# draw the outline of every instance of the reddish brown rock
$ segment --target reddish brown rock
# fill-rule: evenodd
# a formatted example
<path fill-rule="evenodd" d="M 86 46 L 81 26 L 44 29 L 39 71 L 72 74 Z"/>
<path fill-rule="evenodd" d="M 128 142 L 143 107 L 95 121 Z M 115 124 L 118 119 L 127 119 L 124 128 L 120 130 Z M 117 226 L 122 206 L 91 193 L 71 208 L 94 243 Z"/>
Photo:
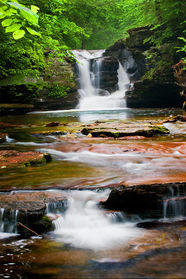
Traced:
<path fill-rule="evenodd" d="M 6 141 L 6 138 L 7 134 L 5 133 L 0 133 L 0 143 L 2 143 Z"/>
<path fill-rule="evenodd" d="M 162 122 L 165 123 L 174 123 L 178 121 L 186 122 L 186 115 L 178 115 L 174 117 L 172 117 Z"/>
<path fill-rule="evenodd" d="M 15 127 L 19 126 L 19 125 L 5 122 L 0 122 L 0 128 L 8 128 Z"/>
<path fill-rule="evenodd" d="M 51 122 L 47 124 L 46 123 L 46 127 L 55 127 L 60 125 L 60 123 L 58 122 Z"/>
<path fill-rule="evenodd" d="M 18 166 L 31 166 L 38 165 L 51 161 L 51 157 L 49 154 L 45 153 L 36 152 L 32 151 L 26 152 L 19 152 L 15 150 L 0 150 L 0 168 L 4 168 Z"/>

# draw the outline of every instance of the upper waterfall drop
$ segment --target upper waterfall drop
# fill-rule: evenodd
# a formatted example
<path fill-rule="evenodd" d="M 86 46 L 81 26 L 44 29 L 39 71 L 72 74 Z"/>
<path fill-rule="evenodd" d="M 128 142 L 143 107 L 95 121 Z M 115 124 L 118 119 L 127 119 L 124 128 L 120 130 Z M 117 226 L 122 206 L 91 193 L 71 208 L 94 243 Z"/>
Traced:
<path fill-rule="evenodd" d="M 116 78 L 116 87 L 114 92 L 110 93 L 103 85 L 101 87 L 101 81 L 104 80 L 103 73 L 111 79 L 114 76 L 109 76 L 110 72 L 105 68 L 104 61 L 105 58 L 103 56 L 104 50 L 74 50 L 72 51 L 75 56 L 77 60 L 77 71 L 79 83 L 79 90 L 78 90 L 80 98 L 78 106 L 78 109 L 83 110 L 105 110 L 126 108 L 125 93 L 130 82 L 127 74 L 120 62 L 116 60 L 117 64 Z"/>

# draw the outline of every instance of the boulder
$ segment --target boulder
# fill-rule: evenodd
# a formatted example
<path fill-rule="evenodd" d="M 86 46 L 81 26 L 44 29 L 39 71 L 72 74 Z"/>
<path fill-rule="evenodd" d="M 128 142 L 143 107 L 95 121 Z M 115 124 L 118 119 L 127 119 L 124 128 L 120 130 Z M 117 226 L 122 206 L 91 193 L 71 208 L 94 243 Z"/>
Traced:
<path fill-rule="evenodd" d="M 23 193 L 16 192 L 12 192 L 0 195 L 0 206 L 1 210 L 0 215 L 0 220 L 4 225 L 4 231 L 9 230 L 11 225 L 14 226 L 14 231 L 18 230 L 19 233 L 24 234 L 30 234 L 31 232 L 23 226 L 25 226 L 32 230 L 39 233 L 47 232 L 53 228 L 51 220 L 46 216 L 47 211 L 46 210 L 47 207 L 60 207 L 57 205 L 63 206 L 66 200 L 66 196 L 59 193 L 53 192 L 46 192 L 38 191 L 36 192 L 21 192 Z"/>
<path fill-rule="evenodd" d="M 90 71 L 94 73 L 95 79 L 94 84 L 95 82 L 95 87 L 98 88 L 111 92 L 115 91 L 117 88 L 118 80 L 118 76 L 117 71 L 119 67 L 118 59 L 112 56 L 104 56 L 104 57 L 93 59 L 91 60 L 90 65 Z M 98 61 L 100 63 L 99 66 L 99 71 L 97 71 L 97 65 Z"/>
<path fill-rule="evenodd" d="M 132 214 L 137 214 L 142 217 L 149 218 L 158 218 L 163 217 L 165 207 L 164 200 L 166 203 L 168 199 L 171 200 L 174 192 L 174 196 L 184 196 L 186 192 L 186 183 L 168 183 L 166 184 L 159 184 L 145 185 L 141 185 L 126 187 L 122 190 L 118 190 L 116 189 L 112 190 L 107 200 L 101 203 L 105 208 L 113 210 L 122 210 L 127 213 Z M 183 204 L 182 207 L 184 216 L 186 213 L 186 199 L 182 199 Z"/>
<path fill-rule="evenodd" d="M 165 107 L 163 108 L 170 107 L 181 107 L 182 103 L 182 100 L 179 93 L 179 86 L 177 85 L 173 82 L 161 82 L 161 81 L 145 79 L 146 80 L 136 81 L 133 85 L 133 87 L 129 89 L 126 93 L 126 101 L 127 107 L 134 108 L 154 108 Z"/>

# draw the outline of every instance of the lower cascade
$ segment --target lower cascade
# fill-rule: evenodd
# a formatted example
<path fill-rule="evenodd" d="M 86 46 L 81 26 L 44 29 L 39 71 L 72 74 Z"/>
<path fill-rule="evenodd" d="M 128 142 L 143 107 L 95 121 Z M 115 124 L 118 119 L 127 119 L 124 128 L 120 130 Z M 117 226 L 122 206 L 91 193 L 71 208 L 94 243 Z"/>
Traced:
<path fill-rule="evenodd" d="M 79 90 L 78 90 L 80 98 L 78 106 L 78 109 L 83 110 L 95 110 L 120 109 L 126 108 L 125 95 L 126 90 L 129 86 L 129 79 L 127 74 L 120 62 L 116 60 L 113 67 L 115 72 L 113 74 L 112 64 L 110 60 L 106 61 L 107 57 L 103 57 L 104 50 L 95 51 L 81 50 L 74 50 L 73 53 L 78 61 L 76 64 L 78 79 L 79 86 Z M 115 84 L 113 88 L 109 88 L 110 81 Z M 112 91 L 112 93 L 109 92 Z"/>
<path fill-rule="evenodd" d="M 69 206 L 65 214 L 61 216 L 56 220 L 54 222 L 56 228 L 54 234 L 58 241 L 60 241 L 72 245 L 73 247 L 97 250 L 108 249 L 124 244 L 132 238 L 136 237 L 142 234 L 142 230 L 136 227 L 135 226 L 135 222 L 131 222 L 127 221 L 125 215 L 118 212 L 118 217 L 116 213 L 107 213 L 97 207 L 97 203 L 108 196 L 108 190 L 101 193 L 86 190 L 84 191 L 71 191 L 69 198 Z"/>

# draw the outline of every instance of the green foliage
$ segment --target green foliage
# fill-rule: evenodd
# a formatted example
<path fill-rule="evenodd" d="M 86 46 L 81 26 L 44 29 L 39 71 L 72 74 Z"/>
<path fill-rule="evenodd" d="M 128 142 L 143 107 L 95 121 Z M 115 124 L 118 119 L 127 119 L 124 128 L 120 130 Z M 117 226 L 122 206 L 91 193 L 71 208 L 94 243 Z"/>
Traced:
<path fill-rule="evenodd" d="M 135 2 L 130 3 L 126 3 L 122 0 L 80 0 L 73 0 L 67 3 L 67 11 L 64 13 L 73 20 L 77 25 L 82 27 L 85 31 L 88 36 L 79 38 L 82 39 L 77 43 L 76 48 L 96 49 L 105 48 L 111 45 L 124 36 L 126 30 L 129 29 L 132 24 L 135 20 L 133 20 L 131 12 L 134 8 L 135 11 Z"/>
<path fill-rule="evenodd" d="M 48 96 L 55 98 L 58 98 L 66 96 L 70 90 L 70 88 L 66 86 L 62 85 L 59 85 L 59 84 L 55 82 L 50 88 L 50 90 L 48 94 Z"/>
<path fill-rule="evenodd" d="M 183 43 L 181 46 L 177 47 L 177 52 L 179 52 L 183 53 L 183 57 L 186 53 L 186 39 L 182 37 L 178 37 L 178 39 L 182 41 Z M 184 57 L 182 58 L 185 64 L 186 64 L 186 57 Z"/>
<path fill-rule="evenodd" d="M 177 41 L 178 36 L 179 37 L 183 38 L 186 31 L 185 26 L 186 21 L 184 21 L 186 9 L 185 11 L 185 5 L 184 1 L 178 0 L 137 0 L 137 4 L 139 11 L 141 11 L 137 22 L 139 22 L 143 25 L 148 25 L 152 27 L 151 30 L 153 31 L 152 35 L 146 40 L 158 47 L 165 43 Z M 185 53 L 185 47 L 178 42 L 178 46 L 180 44 L 179 50 Z M 132 0 L 125 0 L 129 2 Z"/>
<path fill-rule="evenodd" d="M 91 49 L 96 49 L 105 48 L 125 36 L 128 29 L 141 26 L 151 26 L 152 34 L 147 40 L 158 49 L 163 44 L 176 41 L 175 48 L 183 58 L 186 50 L 185 43 L 185 3 L 181 0 L 98 0 L 36 0 L 0 0 L 0 33 L 1 43 L 0 54 L 1 58 L 0 63 L 0 78 L 9 77 L 16 75 L 29 76 L 40 76 L 47 68 L 46 58 L 57 57 L 63 61 L 65 56 L 68 55 L 70 49 L 84 48 Z M 61 96 L 68 93 L 68 88 L 59 88 L 55 85 L 50 94 L 57 96 Z M 160 63 L 161 58 L 156 53 L 154 61 Z M 153 76 L 154 73 L 150 70 L 149 75 Z M 154 53 L 151 53 L 151 61 Z"/>
<path fill-rule="evenodd" d="M 1 0 L 0 3 L 0 19 L 3 20 L 1 23 L 4 28 L 5 26 L 5 32 L 8 33 L 12 33 L 14 39 L 17 40 L 23 38 L 26 30 L 30 33 L 33 35 L 41 36 L 40 35 L 40 33 L 34 30 L 33 29 L 32 33 L 27 30 L 32 26 L 39 27 L 38 23 L 38 19 L 39 17 L 37 13 L 39 9 L 37 6 L 31 6 L 31 10 L 23 5 L 19 4 L 18 1 L 13 1 Z"/>

